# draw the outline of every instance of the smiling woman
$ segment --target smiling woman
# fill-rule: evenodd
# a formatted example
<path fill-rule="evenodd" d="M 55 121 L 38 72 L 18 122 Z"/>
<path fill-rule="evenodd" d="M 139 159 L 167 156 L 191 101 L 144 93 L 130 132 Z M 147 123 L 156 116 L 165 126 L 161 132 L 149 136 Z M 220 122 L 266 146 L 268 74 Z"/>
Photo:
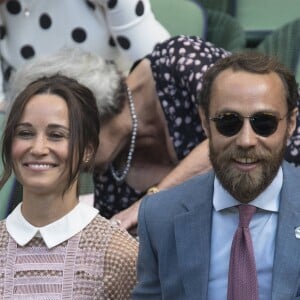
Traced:
<path fill-rule="evenodd" d="M 23 188 L 23 200 L 5 220 L 0 222 L 0 297 L 33 297 L 37 299 L 53 298 L 92 299 L 130 299 L 131 290 L 135 282 L 135 265 L 137 250 L 136 241 L 114 224 L 101 217 L 97 209 L 78 202 L 78 174 L 83 169 L 91 169 L 99 141 L 98 136 L 100 127 L 99 114 L 91 91 L 73 80 L 63 76 L 55 76 L 39 79 L 29 84 L 16 98 L 9 113 L 3 136 L 3 158 L 4 172 L 0 181 L 0 189 L 13 171 Z"/>

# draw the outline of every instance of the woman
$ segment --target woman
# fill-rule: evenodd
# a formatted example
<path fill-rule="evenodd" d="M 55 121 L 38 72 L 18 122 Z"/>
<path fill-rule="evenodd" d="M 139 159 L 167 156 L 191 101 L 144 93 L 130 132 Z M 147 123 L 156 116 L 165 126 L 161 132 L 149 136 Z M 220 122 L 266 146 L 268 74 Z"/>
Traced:
<path fill-rule="evenodd" d="M 0 297 L 12 299 L 119 299 L 130 299 L 130 293 L 135 281 L 135 264 L 138 244 L 128 234 L 100 216 L 95 208 L 78 202 L 78 173 L 84 168 L 91 168 L 94 162 L 95 152 L 97 148 L 100 122 L 95 100 L 91 92 L 85 87 L 73 80 L 57 75 L 48 78 L 44 77 L 29 84 L 16 98 L 9 114 L 3 137 L 3 150 L 4 173 L 0 182 L 1 188 L 13 170 L 23 188 L 23 200 L 5 221 L 0 221 Z"/>
<path fill-rule="evenodd" d="M 164 40 L 169 37 L 168 33 L 156 19 L 152 13 L 149 0 L 120 0 L 116 1 L 106 0 L 13 0 L 0 0 L 0 51 L 1 61 L 0 88 L 0 101 L 5 100 L 6 85 L 11 75 L 25 63 L 43 55 L 51 55 L 63 47 L 80 47 L 108 59 L 116 61 L 121 68 L 127 70 L 129 64 L 147 54 L 157 42 Z M 147 39 L 143 39 L 146 34 Z"/>
<path fill-rule="evenodd" d="M 39 60 L 32 64 L 26 65 L 16 78 L 12 86 L 15 89 L 21 89 L 30 80 L 45 75 L 60 73 L 76 79 L 91 89 L 96 97 L 101 120 L 100 143 L 95 160 L 94 180 L 95 186 L 94 204 L 103 216 L 116 219 L 121 222 L 121 227 L 128 229 L 136 225 L 138 209 L 140 201 L 147 191 L 154 192 L 179 183 L 198 173 L 205 171 L 209 168 L 208 151 L 195 100 L 201 87 L 202 73 L 217 60 L 230 53 L 196 37 L 179 36 L 157 45 L 151 54 L 147 56 L 137 64 L 128 77 L 124 78 L 114 65 L 94 55 L 75 50 L 62 52 L 58 55 Z"/>

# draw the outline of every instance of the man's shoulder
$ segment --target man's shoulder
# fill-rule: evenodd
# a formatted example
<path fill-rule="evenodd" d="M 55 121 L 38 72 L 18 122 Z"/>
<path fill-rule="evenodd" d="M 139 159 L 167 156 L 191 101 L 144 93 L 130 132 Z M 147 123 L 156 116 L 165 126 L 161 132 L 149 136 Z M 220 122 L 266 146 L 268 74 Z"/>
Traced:
<path fill-rule="evenodd" d="M 300 173 L 300 167 L 297 167 L 293 164 L 286 161 L 284 161 L 282 165 L 283 171 L 284 180 L 287 181 L 295 181 L 299 183 Z"/>
<path fill-rule="evenodd" d="M 146 197 L 143 201 L 143 205 L 148 212 L 152 212 L 151 211 L 157 215 L 162 214 L 174 215 L 174 213 L 179 212 L 186 206 L 192 205 L 193 206 L 197 205 L 201 205 L 201 200 L 202 196 L 206 195 L 210 192 L 212 192 L 214 176 L 214 172 L 211 171 L 204 174 L 192 177 L 192 178 L 178 185 L 168 189 L 163 190 L 158 193 Z"/>

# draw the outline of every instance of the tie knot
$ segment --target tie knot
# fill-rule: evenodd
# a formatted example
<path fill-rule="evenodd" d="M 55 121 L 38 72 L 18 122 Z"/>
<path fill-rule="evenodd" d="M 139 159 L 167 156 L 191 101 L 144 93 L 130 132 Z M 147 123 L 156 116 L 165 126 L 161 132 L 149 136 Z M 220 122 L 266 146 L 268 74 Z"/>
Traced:
<path fill-rule="evenodd" d="M 248 227 L 252 217 L 256 211 L 256 207 L 252 205 L 244 205 L 244 204 L 238 206 L 239 212 L 239 227 Z"/>

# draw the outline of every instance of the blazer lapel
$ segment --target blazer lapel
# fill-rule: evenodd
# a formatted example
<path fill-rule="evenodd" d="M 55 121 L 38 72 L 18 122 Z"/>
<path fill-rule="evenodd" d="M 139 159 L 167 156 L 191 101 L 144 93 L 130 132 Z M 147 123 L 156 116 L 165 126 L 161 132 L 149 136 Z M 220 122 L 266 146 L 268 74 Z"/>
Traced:
<path fill-rule="evenodd" d="M 183 205 L 186 211 L 183 214 L 175 216 L 174 223 L 176 244 L 179 268 L 187 297 L 186 299 L 192 300 L 195 299 L 206 299 L 207 297 L 208 276 L 209 272 L 210 250 L 211 229 L 212 207 L 213 179 L 213 173 L 206 177 L 207 182 L 201 182 L 193 193 L 193 197 L 189 199 L 183 199 Z"/>
<path fill-rule="evenodd" d="M 300 291 L 296 291 L 300 288 L 296 285 L 299 284 L 300 256 L 300 239 L 296 238 L 295 229 L 300 227 L 300 200 L 299 185 L 300 179 L 299 174 L 289 173 L 289 170 L 284 169 L 284 181 L 281 196 L 278 224 L 275 248 L 275 254 L 273 270 L 272 300 L 292 299 L 293 296 L 300 296 Z"/>

